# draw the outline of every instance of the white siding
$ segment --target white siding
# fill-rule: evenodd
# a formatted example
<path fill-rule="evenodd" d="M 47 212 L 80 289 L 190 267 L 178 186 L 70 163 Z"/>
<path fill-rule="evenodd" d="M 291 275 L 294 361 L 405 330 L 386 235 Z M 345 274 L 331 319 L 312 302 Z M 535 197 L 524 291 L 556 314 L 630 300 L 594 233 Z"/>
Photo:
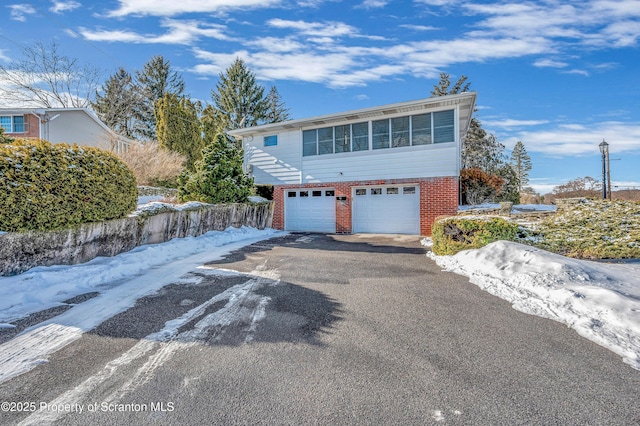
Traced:
<path fill-rule="evenodd" d="M 263 143 L 263 135 L 254 136 L 252 140 L 245 140 L 245 164 L 251 165 L 251 173 L 254 178 L 256 184 L 290 184 L 301 183 L 301 152 L 302 148 L 301 133 L 298 129 L 294 131 L 279 133 L 277 145 L 265 147 Z"/>
<path fill-rule="evenodd" d="M 113 136 L 83 111 L 62 111 L 58 117 L 52 119 L 46 124 L 44 137 L 52 143 L 66 143 L 87 146 L 99 147 L 105 149 L 109 149 L 112 142 Z M 54 112 L 50 115 L 54 116 L 58 113 Z"/>
<path fill-rule="evenodd" d="M 421 146 L 383 149 L 363 152 L 332 154 L 303 157 L 303 183 L 312 183 L 390 179 L 448 176 L 455 176 L 459 175 L 458 166 L 458 149 L 456 143 L 447 143 Z"/>

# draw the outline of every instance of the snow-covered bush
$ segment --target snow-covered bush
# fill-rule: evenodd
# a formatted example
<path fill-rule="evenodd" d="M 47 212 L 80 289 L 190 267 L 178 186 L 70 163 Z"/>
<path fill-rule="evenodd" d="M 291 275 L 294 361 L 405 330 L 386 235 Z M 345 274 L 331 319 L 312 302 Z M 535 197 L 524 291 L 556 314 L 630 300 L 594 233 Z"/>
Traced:
<path fill-rule="evenodd" d="M 543 249 L 571 257 L 604 259 L 609 258 L 640 258 L 640 202 L 617 200 L 612 201 L 583 199 L 578 203 L 565 210 L 559 212 L 538 224 L 530 227 L 537 238 L 531 242 L 525 241 Z"/>
<path fill-rule="evenodd" d="M 466 216 L 464 217 L 448 217 L 439 219 L 435 222 L 432 230 L 433 252 L 438 255 L 451 255 L 467 249 L 479 248 L 498 240 L 507 240 L 512 241 L 517 238 L 519 227 L 518 225 L 506 219 L 500 217 L 480 216 Z"/>
<path fill-rule="evenodd" d="M 0 144 L 0 231 L 47 230 L 56 229 L 87 222 L 91 222 L 124 217 L 136 208 L 138 195 L 134 176 L 124 163 L 112 154 L 95 148 L 72 146 L 65 144 L 57 144 L 53 145 L 46 141 L 19 140 L 9 144 Z"/>

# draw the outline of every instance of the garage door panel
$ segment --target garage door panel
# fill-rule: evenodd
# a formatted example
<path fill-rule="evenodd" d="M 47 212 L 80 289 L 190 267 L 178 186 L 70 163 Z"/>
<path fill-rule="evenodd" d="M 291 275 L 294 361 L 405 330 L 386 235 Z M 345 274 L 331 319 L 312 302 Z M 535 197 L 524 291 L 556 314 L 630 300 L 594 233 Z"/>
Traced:
<path fill-rule="evenodd" d="M 388 233 L 419 234 L 419 193 L 417 185 L 372 186 L 365 188 L 356 188 L 353 192 L 353 227 L 355 233 Z"/>
<path fill-rule="evenodd" d="M 320 232 L 334 233 L 336 229 L 335 220 L 335 199 L 333 189 L 293 189 L 285 191 L 285 229 L 291 231 Z"/>

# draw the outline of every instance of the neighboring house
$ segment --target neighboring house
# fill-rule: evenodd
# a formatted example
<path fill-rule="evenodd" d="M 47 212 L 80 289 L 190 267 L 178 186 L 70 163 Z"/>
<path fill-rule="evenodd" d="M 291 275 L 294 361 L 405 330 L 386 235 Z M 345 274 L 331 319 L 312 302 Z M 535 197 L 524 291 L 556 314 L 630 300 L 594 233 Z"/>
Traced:
<path fill-rule="evenodd" d="M 13 109 L 1 108 L 0 113 L 0 127 L 4 127 L 6 136 L 14 138 L 37 138 L 46 140 L 52 143 L 62 143 L 75 144 L 83 146 L 91 146 L 118 152 L 126 151 L 128 147 L 133 141 L 117 134 L 109 128 L 90 110 L 83 108 L 19 108 Z"/>
<path fill-rule="evenodd" d="M 228 133 L 243 143 L 245 170 L 253 176 L 256 184 L 274 184 L 274 228 L 295 231 L 313 231 L 335 233 L 393 233 L 430 235 L 436 216 L 456 214 L 459 201 L 459 178 L 461 159 L 461 142 L 467 132 L 475 105 L 476 92 L 467 92 L 461 94 L 431 98 L 235 130 Z"/>

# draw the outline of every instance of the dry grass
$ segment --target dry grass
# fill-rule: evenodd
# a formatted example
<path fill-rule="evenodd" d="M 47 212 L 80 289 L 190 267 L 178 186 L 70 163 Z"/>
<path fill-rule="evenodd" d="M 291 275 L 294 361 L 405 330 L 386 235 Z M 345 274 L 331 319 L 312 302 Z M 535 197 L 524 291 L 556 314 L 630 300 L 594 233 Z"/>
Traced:
<path fill-rule="evenodd" d="M 144 144 L 131 144 L 127 152 L 118 155 L 127 165 L 132 171 L 137 181 L 138 185 L 163 186 L 175 187 L 176 183 L 176 179 L 183 169 L 186 158 L 180 154 L 163 149 L 155 142 L 147 142 Z"/>

